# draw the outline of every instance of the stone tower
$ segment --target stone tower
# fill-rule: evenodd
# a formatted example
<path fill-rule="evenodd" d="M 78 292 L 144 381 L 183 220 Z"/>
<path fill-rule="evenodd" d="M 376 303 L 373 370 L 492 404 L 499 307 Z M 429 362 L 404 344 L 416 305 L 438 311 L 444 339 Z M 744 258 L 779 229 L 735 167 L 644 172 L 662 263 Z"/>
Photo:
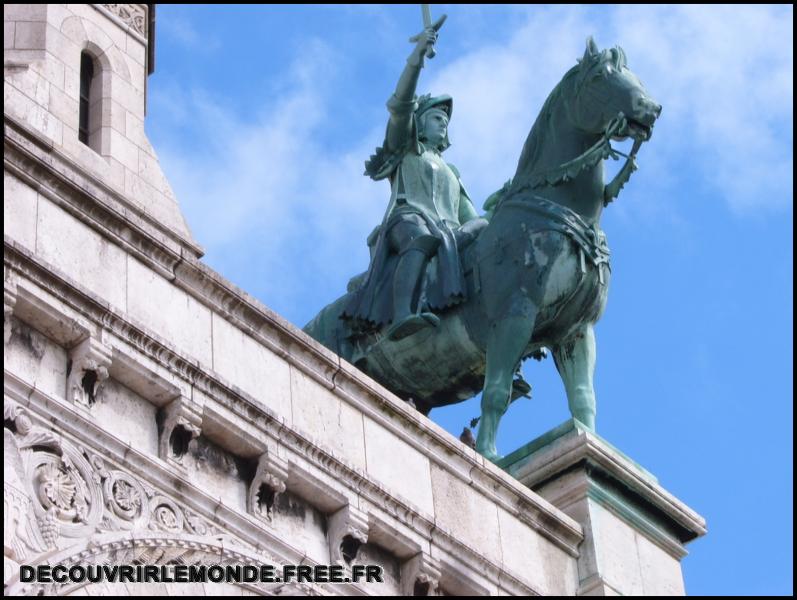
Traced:
<path fill-rule="evenodd" d="M 5 84 L 4 111 L 6 118 L 24 124 L 78 169 L 88 173 L 124 203 L 129 212 L 150 223 L 196 258 L 202 253 L 193 241 L 170 187 L 161 170 L 155 153 L 144 131 L 147 77 L 154 69 L 154 16 L 148 5 L 44 5 L 5 5 L 4 10 L 4 68 Z"/>
<path fill-rule="evenodd" d="M 200 262 L 201 248 L 192 237 L 144 130 L 147 78 L 154 66 L 154 5 L 45 5 L 4 5 L 4 579 L 7 593 L 154 594 L 549 594 L 683 594 L 684 543 L 706 532 L 703 519 L 665 491 L 655 478 L 598 437 L 571 421 L 509 456 L 502 471 Z M 358 565 L 379 565 L 383 582 L 262 581 L 233 583 L 31 582 L 22 580 L 20 567 L 105 565 L 338 565 L 350 579 Z"/>

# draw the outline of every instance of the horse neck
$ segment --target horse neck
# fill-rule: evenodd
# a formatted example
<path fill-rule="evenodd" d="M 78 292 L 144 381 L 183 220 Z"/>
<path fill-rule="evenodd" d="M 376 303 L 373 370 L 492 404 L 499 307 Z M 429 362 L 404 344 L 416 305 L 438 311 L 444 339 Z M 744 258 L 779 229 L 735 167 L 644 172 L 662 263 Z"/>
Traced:
<path fill-rule="evenodd" d="M 538 144 L 536 151 L 536 160 L 519 164 L 515 180 L 521 182 L 534 180 L 536 175 L 554 170 L 580 156 L 597 142 L 601 136 L 587 134 L 573 126 L 565 106 L 565 100 L 561 97 L 551 107 L 544 122 L 537 122 L 531 132 L 527 144 L 527 148 Z M 603 191 L 604 185 L 603 161 L 582 170 L 571 180 L 553 185 L 534 186 L 532 193 L 551 201 L 566 206 L 578 214 L 590 224 L 598 223 L 603 209 Z"/>

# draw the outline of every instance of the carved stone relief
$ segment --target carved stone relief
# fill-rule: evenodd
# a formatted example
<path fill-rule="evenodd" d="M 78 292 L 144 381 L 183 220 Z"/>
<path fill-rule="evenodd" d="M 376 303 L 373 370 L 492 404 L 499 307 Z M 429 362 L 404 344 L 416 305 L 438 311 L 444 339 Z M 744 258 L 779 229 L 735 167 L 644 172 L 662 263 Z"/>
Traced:
<path fill-rule="evenodd" d="M 141 6 L 133 4 L 103 4 L 102 7 L 109 12 L 117 17 L 126 25 L 138 33 L 142 36 L 146 37 L 147 33 L 147 23 L 146 12 Z"/>
<path fill-rule="evenodd" d="M 360 546 L 368 541 L 368 515 L 351 505 L 347 505 L 329 517 L 329 526 L 328 533 L 329 539 L 330 563 L 349 567 L 356 558 Z"/>
<path fill-rule="evenodd" d="M 403 594 L 409 596 L 435 596 L 440 595 L 439 582 L 441 574 L 439 561 L 427 554 L 422 552 L 408 560 L 402 567 Z"/>
<path fill-rule="evenodd" d="M 247 495 L 247 508 L 248 512 L 270 523 L 274 517 L 274 509 L 277 503 L 278 495 L 286 491 L 286 483 L 288 476 L 288 465 L 286 461 L 280 458 L 273 452 L 268 452 L 260 455 L 255 473 Z"/>
<path fill-rule="evenodd" d="M 175 537 L 167 535 L 131 537 L 109 536 L 95 543 L 80 544 L 48 557 L 47 564 L 60 564 L 68 568 L 74 565 L 129 565 L 133 564 L 198 566 L 271 565 L 279 564 L 274 557 L 220 540 L 188 536 Z M 68 595 L 87 585 L 70 583 L 30 584 L 19 582 L 17 578 L 12 578 L 6 590 L 6 595 Z M 254 583 L 240 584 L 243 588 L 261 595 L 324 595 L 318 584 L 295 583 Z M 113 590 L 113 585 L 99 584 Z"/>
<path fill-rule="evenodd" d="M 104 383 L 109 377 L 108 368 L 111 364 L 111 348 L 94 336 L 89 336 L 70 351 L 67 384 L 67 398 L 78 405 L 90 408 L 97 399 Z"/>
<path fill-rule="evenodd" d="M 179 397 L 161 410 L 159 417 L 159 454 L 162 459 L 183 467 L 183 458 L 189 450 L 189 444 L 200 435 L 202 419 L 201 408 L 194 405 L 189 398 Z"/>
<path fill-rule="evenodd" d="M 111 532 L 133 532 L 204 536 L 228 536 L 224 532 L 152 487 L 126 472 L 107 465 L 102 457 L 64 440 L 52 432 L 33 425 L 25 410 L 7 399 L 4 403 L 4 449 L 7 468 L 4 480 L 5 513 L 4 517 L 6 558 L 18 563 L 28 562 L 45 552 L 66 548 Z"/>

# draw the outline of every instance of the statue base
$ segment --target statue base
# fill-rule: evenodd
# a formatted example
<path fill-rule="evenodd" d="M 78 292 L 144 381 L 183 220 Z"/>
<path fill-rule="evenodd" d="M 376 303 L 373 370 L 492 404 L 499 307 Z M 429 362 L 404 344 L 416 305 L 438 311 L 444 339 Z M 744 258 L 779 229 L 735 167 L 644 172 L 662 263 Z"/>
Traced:
<path fill-rule="evenodd" d="M 685 591 L 680 561 L 687 553 L 684 544 L 706 533 L 705 520 L 663 488 L 654 476 L 578 421 L 572 419 L 502 459 L 498 465 L 524 484 L 580 523 L 584 531 L 584 540 L 578 550 L 579 595 L 684 595 Z"/>

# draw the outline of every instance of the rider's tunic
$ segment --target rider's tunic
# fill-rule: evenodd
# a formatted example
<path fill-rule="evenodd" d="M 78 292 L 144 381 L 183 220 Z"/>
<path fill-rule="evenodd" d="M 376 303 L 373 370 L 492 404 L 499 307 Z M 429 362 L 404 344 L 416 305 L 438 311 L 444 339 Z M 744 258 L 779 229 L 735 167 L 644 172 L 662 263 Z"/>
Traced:
<path fill-rule="evenodd" d="M 366 165 L 366 173 L 376 180 L 389 178 L 391 185 L 391 198 L 377 237 L 371 263 L 363 284 L 354 292 L 343 313 L 343 319 L 349 319 L 355 332 L 378 328 L 392 319 L 393 313 L 392 283 L 397 261 L 395 254 L 390 251 L 389 236 L 391 229 L 412 214 L 422 219 L 430 233 L 441 242 L 429 266 L 425 294 L 426 304 L 430 310 L 441 310 L 465 300 L 465 285 L 454 232 L 463 222 L 478 216 L 462 185 L 456 169 L 444 161 L 439 152 L 426 146 L 417 140 L 417 127 L 413 113 L 409 135 L 399 150 L 388 152 L 386 143 Z M 388 108 L 393 112 L 399 110 L 388 102 Z"/>

